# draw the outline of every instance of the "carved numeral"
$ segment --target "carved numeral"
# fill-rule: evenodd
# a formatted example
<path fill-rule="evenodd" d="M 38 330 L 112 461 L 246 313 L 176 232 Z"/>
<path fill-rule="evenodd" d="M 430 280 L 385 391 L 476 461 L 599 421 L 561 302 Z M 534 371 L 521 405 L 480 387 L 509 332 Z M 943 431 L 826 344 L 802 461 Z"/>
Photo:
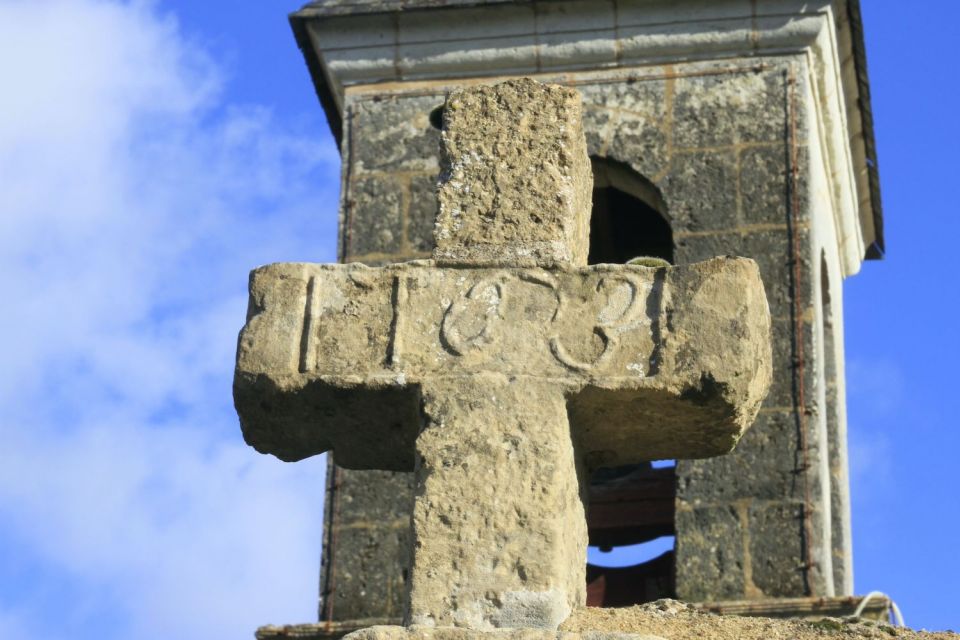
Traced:
<path fill-rule="evenodd" d="M 459 356 L 471 351 L 478 350 L 494 341 L 497 325 L 502 318 L 501 313 L 505 288 L 501 282 L 491 279 L 484 279 L 473 285 L 464 296 L 449 305 L 443 317 L 441 329 L 441 342 L 448 351 Z"/>
<path fill-rule="evenodd" d="M 556 359 L 567 367 L 579 371 L 588 371 L 600 366 L 616 351 L 621 334 L 650 324 L 650 319 L 643 314 L 643 307 L 653 285 L 649 282 L 638 282 L 624 276 L 601 277 L 596 286 L 598 299 L 603 301 L 603 305 L 597 315 L 592 331 L 602 344 L 600 351 L 593 359 L 587 361 L 574 357 L 564 345 L 559 335 L 554 335 L 550 340 L 550 349 Z M 568 312 L 569 305 L 561 303 L 557 316 Z"/>
<path fill-rule="evenodd" d="M 315 323 L 319 320 L 318 305 L 318 296 L 316 292 L 316 276 L 310 276 L 307 282 L 304 314 L 301 337 L 299 370 L 302 374 L 315 370 L 317 366 L 316 352 L 317 348 L 315 337 L 316 330 Z"/>

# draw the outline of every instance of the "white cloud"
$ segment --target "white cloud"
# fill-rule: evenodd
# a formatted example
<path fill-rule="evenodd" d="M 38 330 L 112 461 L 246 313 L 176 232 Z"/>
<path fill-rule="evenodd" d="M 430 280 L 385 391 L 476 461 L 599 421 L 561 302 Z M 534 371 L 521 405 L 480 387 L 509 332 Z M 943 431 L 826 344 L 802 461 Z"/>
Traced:
<path fill-rule="evenodd" d="M 0 0 L 0 236 L 0 287 L 6 301 L 0 326 L 6 339 L 0 393 L 0 637 L 19 637 L 18 628 L 41 629 L 46 637 L 245 637 L 260 623 L 304 621 L 313 617 L 320 538 L 322 461 L 286 465 L 256 454 L 242 443 L 229 396 L 235 335 L 244 318 L 246 274 L 250 267 L 272 260 L 332 260 L 336 197 L 336 152 L 309 134 L 279 125 L 266 109 L 223 104 L 220 74 L 210 56 L 180 35 L 176 23 L 145 3 Z M 62 584 L 55 588 L 41 578 L 14 586 L 13 557 Z M 90 628 L 96 610 L 111 610 L 112 629 Z"/>
<path fill-rule="evenodd" d="M 907 419 L 918 419 L 919 409 L 904 400 L 910 393 L 907 381 L 900 366 L 887 358 L 850 358 L 847 365 L 848 433 L 848 450 L 851 498 L 855 531 L 883 530 L 891 526 L 890 520 L 893 516 L 892 506 L 898 498 L 902 483 L 897 478 L 897 473 L 904 460 L 897 452 L 898 428 Z M 880 541 L 874 537 L 859 534 L 858 545 L 867 549 L 874 548 Z"/>
<path fill-rule="evenodd" d="M 854 494 L 860 502 L 868 503 L 881 498 L 891 489 L 894 479 L 895 460 L 894 449 L 889 436 L 884 433 L 871 432 L 859 427 L 850 430 L 848 436 L 849 466 L 851 483 Z"/>
<path fill-rule="evenodd" d="M 852 358 L 846 364 L 847 389 L 849 400 L 870 417 L 886 416 L 901 408 L 907 386 L 901 366 L 888 359 L 874 359 Z"/>

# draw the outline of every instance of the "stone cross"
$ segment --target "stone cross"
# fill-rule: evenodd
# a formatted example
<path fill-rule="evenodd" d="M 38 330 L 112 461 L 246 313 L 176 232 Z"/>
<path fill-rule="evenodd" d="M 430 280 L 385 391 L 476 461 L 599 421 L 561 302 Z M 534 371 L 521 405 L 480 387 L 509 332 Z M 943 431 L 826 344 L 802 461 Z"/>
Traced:
<path fill-rule="evenodd" d="M 584 605 L 587 533 L 583 502 L 590 469 L 668 458 L 699 458 L 728 453 L 754 418 L 770 384 L 771 366 L 769 311 L 757 267 L 750 259 L 720 258 L 684 267 L 654 268 L 638 265 L 586 265 L 592 183 L 576 90 L 521 80 L 454 91 L 445 106 L 435 259 L 371 268 L 361 265 L 273 264 L 252 272 L 247 323 L 240 335 L 234 393 L 246 441 L 258 450 L 291 461 L 333 450 L 337 464 L 347 468 L 415 471 L 416 479 L 408 622 L 427 626 L 556 628 L 574 607 Z"/>

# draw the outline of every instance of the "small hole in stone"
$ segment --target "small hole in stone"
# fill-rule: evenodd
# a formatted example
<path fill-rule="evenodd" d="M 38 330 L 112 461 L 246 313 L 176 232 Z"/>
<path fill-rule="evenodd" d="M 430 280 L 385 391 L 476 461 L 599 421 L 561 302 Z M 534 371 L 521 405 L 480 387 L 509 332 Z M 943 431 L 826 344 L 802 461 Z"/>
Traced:
<path fill-rule="evenodd" d="M 443 119 L 444 105 L 440 105 L 431 111 L 429 115 L 429 119 L 430 123 L 434 128 L 438 130 L 442 130 L 443 124 Z"/>

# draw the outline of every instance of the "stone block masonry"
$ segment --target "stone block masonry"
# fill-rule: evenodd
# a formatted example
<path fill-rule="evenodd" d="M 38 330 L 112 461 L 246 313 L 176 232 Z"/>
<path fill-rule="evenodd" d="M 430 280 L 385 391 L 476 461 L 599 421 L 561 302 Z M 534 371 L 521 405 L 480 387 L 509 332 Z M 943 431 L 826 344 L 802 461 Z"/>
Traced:
<path fill-rule="evenodd" d="M 678 517 L 677 596 L 692 600 L 837 593 L 848 593 L 850 572 L 848 515 L 841 509 L 832 509 L 834 541 L 824 536 L 828 527 L 813 521 L 809 544 L 818 558 L 826 546 L 834 549 L 834 580 L 818 569 L 804 570 L 807 552 L 800 544 L 764 545 L 764 532 L 750 530 L 751 523 L 768 525 L 799 540 L 805 535 L 797 515 L 805 510 L 813 520 L 825 517 L 817 448 L 817 420 L 806 421 L 809 467 L 801 471 L 797 411 L 838 414 L 843 402 L 817 408 L 814 393 L 807 393 L 805 407 L 796 407 L 796 380 L 802 374 L 806 390 L 818 388 L 817 366 L 796 367 L 798 345 L 808 356 L 816 351 L 813 286 L 816 276 L 812 232 L 815 209 L 809 177 L 814 170 L 808 154 L 805 61 L 785 56 L 643 68 L 607 74 L 584 73 L 569 77 L 583 97 L 583 126 L 589 155 L 623 163 L 652 182 L 662 194 L 673 233 L 676 263 L 687 264 L 725 254 L 756 258 L 773 318 L 773 386 L 756 426 L 742 448 L 721 459 L 681 462 L 678 466 L 680 512 L 697 512 L 697 518 Z M 356 93 L 348 100 L 344 236 L 356 239 L 381 226 L 380 218 L 389 214 L 358 195 L 370 189 L 369 179 L 394 181 L 404 194 L 397 210 L 403 231 L 390 245 L 347 250 L 344 259 L 374 264 L 429 257 L 434 246 L 431 230 L 439 208 L 432 182 L 440 175 L 440 132 L 430 125 L 429 114 L 444 103 L 444 89 L 425 87 L 417 95 Z M 371 491 L 399 509 L 412 503 L 412 479 L 385 473 L 340 469 L 337 473 L 339 509 L 331 512 L 327 528 L 359 517 L 381 532 L 385 539 L 382 562 L 362 580 L 352 554 L 328 558 L 324 565 L 326 617 L 401 617 L 406 565 L 397 565 L 392 542 L 395 530 L 361 514 L 349 496 Z M 710 558 L 714 547 L 704 532 L 714 529 L 713 516 L 717 527 L 727 527 L 743 564 L 728 563 L 723 570 L 738 576 L 725 578 L 696 558 Z M 772 506 L 763 520 L 740 517 L 730 521 L 720 516 L 754 501 Z M 753 563 L 765 563 L 783 574 L 754 582 Z M 389 596 L 358 601 L 352 596 L 376 583 L 392 585 L 376 590 Z M 801 343 L 797 343 L 795 296 L 801 296 Z M 834 455 L 830 473 L 840 479 L 843 459 Z M 812 483 L 809 505 L 802 488 L 805 477 Z M 794 260 L 800 260 L 800 287 L 795 283 Z M 836 502 L 842 507 L 846 489 L 838 485 Z M 803 251 L 794 257 L 793 238 L 797 235 Z M 790 85 L 790 68 L 798 69 L 796 84 Z M 731 476 L 730 467 L 749 473 Z"/>

